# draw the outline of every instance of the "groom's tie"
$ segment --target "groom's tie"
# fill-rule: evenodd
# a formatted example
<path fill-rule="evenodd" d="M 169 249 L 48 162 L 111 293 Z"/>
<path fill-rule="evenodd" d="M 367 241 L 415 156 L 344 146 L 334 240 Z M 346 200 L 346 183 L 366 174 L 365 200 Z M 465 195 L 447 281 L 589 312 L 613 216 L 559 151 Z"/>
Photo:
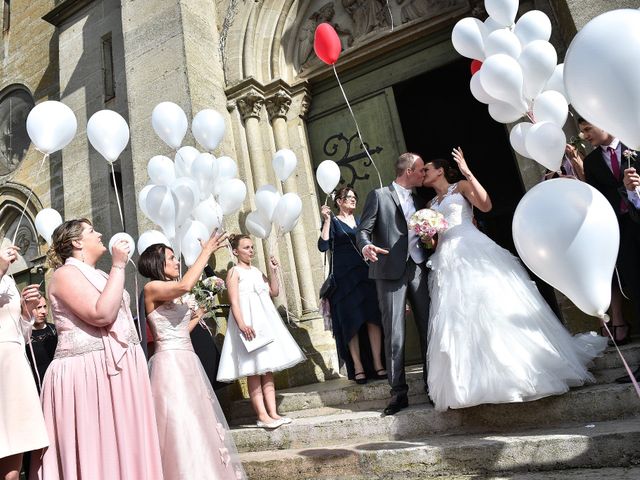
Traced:
<path fill-rule="evenodd" d="M 617 155 L 616 150 L 609 145 L 608 150 L 610 156 L 611 170 L 616 180 L 620 180 L 620 164 Z M 628 207 L 624 199 L 620 199 L 620 213 L 624 214 L 628 212 Z"/>

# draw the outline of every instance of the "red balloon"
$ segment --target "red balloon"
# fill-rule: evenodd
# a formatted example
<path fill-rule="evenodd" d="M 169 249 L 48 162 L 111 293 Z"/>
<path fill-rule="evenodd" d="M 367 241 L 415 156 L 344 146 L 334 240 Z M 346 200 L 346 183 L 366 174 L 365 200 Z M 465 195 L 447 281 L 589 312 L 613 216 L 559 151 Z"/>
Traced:
<path fill-rule="evenodd" d="M 473 60 L 471 63 L 470 68 L 472 76 L 473 75 L 478 71 L 479 71 L 482 65 L 482 62 L 479 60 Z"/>
<path fill-rule="evenodd" d="M 341 52 L 341 42 L 334 28 L 328 23 L 320 23 L 315 30 L 314 45 L 314 49 L 317 56 L 324 62 L 329 65 L 332 65 L 336 63 Z"/>

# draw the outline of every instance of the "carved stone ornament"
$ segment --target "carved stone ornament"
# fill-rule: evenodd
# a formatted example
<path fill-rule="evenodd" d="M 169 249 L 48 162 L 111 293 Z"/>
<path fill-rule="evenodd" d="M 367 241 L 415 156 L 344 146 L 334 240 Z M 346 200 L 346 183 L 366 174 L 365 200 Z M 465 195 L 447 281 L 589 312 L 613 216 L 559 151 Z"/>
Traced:
<path fill-rule="evenodd" d="M 260 118 L 260 113 L 265 101 L 263 94 L 254 89 L 252 89 L 236 99 L 236 104 L 243 121 L 245 121 L 249 118 Z"/>
<path fill-rule="evenodd" d="M 278 118 L 285 118 L 290 108 L 292 100 L 291 96 L 284 90 L 280 89 L 272 95 L 266 98 L 265 101 L 266 108 L 269 116 L 270 122 Z"/>

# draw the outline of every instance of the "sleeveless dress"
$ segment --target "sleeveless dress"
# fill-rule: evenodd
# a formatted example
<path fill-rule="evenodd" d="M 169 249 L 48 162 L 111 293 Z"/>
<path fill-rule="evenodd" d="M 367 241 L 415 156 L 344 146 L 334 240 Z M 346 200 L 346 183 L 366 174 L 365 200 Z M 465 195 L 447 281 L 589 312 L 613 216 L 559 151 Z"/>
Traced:
<path fill-rule="evenodd" d="M 51 442 L 42 459 L 32 457 L 31 479 L 48 480 L 158 480 L 163 478 L 156 424 L 145 356 L 141 348 L 129 306 L 129 295 L 125 290 L 120 309 L 113 323 L 105 327 L 92 326 L 78 317 L 54 295 L 49 295 L 52 316 L 58 333 L 58 343 L 54 357 L 44 377 L 41 397 L 45 420 Z M 95 289 L 101 292 L 107 281 L 107 274 L 70 257 L 63 268 L 76 267 Z"/>
<path fill-rule="evenodd" d="M 439 203 L 435 200 L 430 208 L 443 214 L 450 228 L 439 235 L 437 247 L 428 264 L 432 270 L 429 276 L 431 302 L 427 356 L 429 393 L 437 410 L 468 407 L 480 404 L 529 401 L 566 392 L 569 388 L 595 380 L 585 366 L 606 348 L 607 339 L 592 332 L 571 336 L 544 300 L 518 259 L 495 243 L 474 226 L 472 208 L 462 194 L 456 192 L 454 183 Z"/>
<path fill-rule="evenodd" d="M 25 352 L 25 340 L 29 338 L 32 324 L 21 317 L 20 295 L 12 278 L 5 274 L 0 280 L 0 458 L 46 447 L 49 443 L 35 382 Z"/>
<path fill-rule="evenodd" d="M 187 305 L 166 302 L 146 316 L 154 337 L 155 351 L 149 362 L 151 385 L 155 407 L 165 479 L 178 480 L 206 479 L 233 480 L 247 478 L 237 458 L 237 452 L 229 428 L 212 387 L 191 343 L 188 328 L 192 313 Z"/>
<path fill-rule="evenodd" d="M 228 320 L 227 331 L 223 345 L 217 379 L 223 382 L 229 382 L 243 377 L 280 371 L 291 367 L 305 360 L 305 356 L 285 326 L 270 297 L 268 284 L 264 280 L 262 272 L 254 266 L 248 269 L 236 266 L 234 270 L 239 277 L 238 294 L 241 312 L 245 323 L 255 328 L 261 328 L 270 333 L 274 341 L 249 353 L 241 340 L 241 333 L 231 311 Z"/>

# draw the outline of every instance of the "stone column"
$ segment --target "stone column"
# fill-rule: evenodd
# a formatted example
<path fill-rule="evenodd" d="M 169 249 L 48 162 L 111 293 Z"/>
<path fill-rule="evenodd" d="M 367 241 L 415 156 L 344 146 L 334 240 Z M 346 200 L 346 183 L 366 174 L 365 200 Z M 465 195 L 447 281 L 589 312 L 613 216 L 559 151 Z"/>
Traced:
<path fill-rule="evenodd" d="M 300 221 L 291 233 L 291 240 L 296 269 L 298 273 L 298 283 L 300 291 L 302 310 L 303 315 L 317 310 L 317 305 L 315 300 L 316 292 L 313 283 L 311 264 L 309 260 L 309 253 L 307 248 L 304 227 Z M 291 95 L 283 88 L 279 88 L 266 98 L 267 111 L 272 125 L 275 142 L 277 150 L 290 147 L 289 142 L 286 117 L 291 103 Z M 297 193 L 296 180 L 294 174 L 285 181 L 283 186 L 285 193 Z"/>

